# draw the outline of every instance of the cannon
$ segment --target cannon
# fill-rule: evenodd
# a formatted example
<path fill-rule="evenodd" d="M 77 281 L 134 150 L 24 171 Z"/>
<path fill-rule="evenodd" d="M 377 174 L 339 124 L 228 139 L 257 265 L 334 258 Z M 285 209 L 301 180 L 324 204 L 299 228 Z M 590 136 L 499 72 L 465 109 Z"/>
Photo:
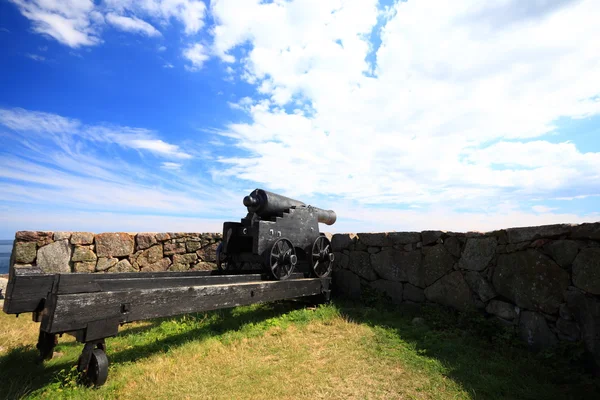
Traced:
<path fill-rule="evenodd" d="M 58 335 L 66 333 L 85 345 L 76 366 L 84 383 L 100 386 L 107 381 L 109 364 L 105 339 L 116 336 L 121 325 L 130 322 L 287 299 L 302 299 L 318 303 L 329 301 L 332 264 L 334 258 L 328 238 L 319 231 L 319 223 L 331 225 L 336 221 L 336 212 L 320 209 L 286 197 L 262 190 L 256 189 L 242 200 L 249 213 L 239 222 L 224 222 L 223 227 L 223 238 L 217 250 L 217 270 L 207 271 L 113 273 L 45 273 L 36 265 L 15 268 L 11 264 L 3 311 L 8 314 L 32 313 L 33 320 L 40 323 L 37 347 L 42 361 L 52 358 Z M 259 272 L 251 270 L 256 266 L 267 269 Z M 60 271 L 66 266 L 58 266 Z"/>
<path fill-rule="evenodd" d="M 256 189 L 243 199 L 243 203 L 249 213 L 239 222 L 224 222 L 223 227 L 223 239 L 217 250 L 217 266 L 221 271 L 233 272 L 264 267 L 275 280 L 286 280 L 296 271 L 304 272 L 314 277 L 323 278 L 330 275 L 334 258 L 329 239 L 319 231 L 319 222 L 331 226 L 337 219 L 334 211 L 321 209 L 290 198 L 261 189 Z"/>

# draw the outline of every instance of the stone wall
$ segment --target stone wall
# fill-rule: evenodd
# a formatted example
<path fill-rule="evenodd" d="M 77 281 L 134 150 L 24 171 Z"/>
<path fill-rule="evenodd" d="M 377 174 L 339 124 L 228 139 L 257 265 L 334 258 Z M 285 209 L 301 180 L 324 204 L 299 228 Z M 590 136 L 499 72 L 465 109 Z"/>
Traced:
<path fill-rule="evenodd" d="M 16 233 L 11 259 L 11 268 L 28 269 L 34 272 L 50 273 L 91 272 L 139 272 L 205 270 L 215 269 L 215 256 L 216 248 L 221 240 L 221 234 L 205 233 L 107 233 L 96 234 L 87 232 L 67 232 L 21 231 Z"/>
<path fill-rule="evenodd" d="M 564 224 L 500 230 L 487 233 L 459 233 L 438 231 L 338 234 L 332 237 L 332 248 L 336 255 L 334 270 L 334 283 L 339 293 L 358 299 L 367 289 L 381 293 L 397 303 L 407 302 L 418 303 L 430 302 L 448 306 L 461 311 L 480 310 L 506 326 L 514 328 L 531 347 L 540 349 L 552 346 L 561 340 L 574 341 L 582 339 L 600 366 L 600 223 L 575 225 Z"/>
<path fill-rule="evenodd" d="M 393 302 L 438 303 L 461 311 L 480 310 L 505 325 L 514 328 L 533 348 L 540 349 L 555 345 L 559 340 L 573 341 L 582 340 L 600 365 L 600 223 L 577 225 L 553 225 L 523 228 L 514 228 L 485 233 L 472 232 L 460 233 L 439 231 L 337 234 L 332 237 L 332 248 L 336 255 L 334 266 L 334 287 L 338 293 L 358 299 L 367 288 L 388 296 Z M 23 231 L 16 233 L 10 268 L 27 269 L 34 273 L 166 271 L 206 270 L 215 268 L 215 252 L 222 235 L 210 233 L 136 233 L 40 232 Z"/>

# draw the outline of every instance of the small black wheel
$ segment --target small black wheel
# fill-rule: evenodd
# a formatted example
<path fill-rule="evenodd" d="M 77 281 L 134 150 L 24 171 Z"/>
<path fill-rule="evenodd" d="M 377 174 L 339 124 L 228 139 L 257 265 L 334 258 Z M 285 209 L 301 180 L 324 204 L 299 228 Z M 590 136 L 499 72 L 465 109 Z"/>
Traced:
<path fill-rule="evenodd" d="M 90 385 L 98 387 L 103 385 L 106 381 L 108 376 L 108 369 L 109 363 L 106 354 L 103 350 L 99 349 L 93 349 L 89 363 L 86 371 L 84 371 L 83 377 L 86 382 Z"/>
<path fill-rule="evenodd" d="M 297 260 L 294 247 L 291 241 L 284 238 L 279 238 L 273 245 L 267 256 L 267 266 L 273 277 L 278 280 L 285 280 L 293 273 Z"/>
<path fill-rule="evenodd" d="M 312 248 L 312 257 L 311 268 L 314 275 L 320 278 L 327 277 L 332 271 L 333 254 L 331 251 L 331 245 L 329 239 L 324 236 L 319 236 L 314 242 Z"/>

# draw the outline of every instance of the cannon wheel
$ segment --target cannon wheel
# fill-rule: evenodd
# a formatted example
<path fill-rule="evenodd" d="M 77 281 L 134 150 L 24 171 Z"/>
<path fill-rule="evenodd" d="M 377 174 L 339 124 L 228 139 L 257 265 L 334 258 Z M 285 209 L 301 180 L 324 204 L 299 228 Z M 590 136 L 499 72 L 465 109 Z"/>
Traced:
<path fill-rule="evenodd" d="M 273 277 L 278 280 L 285 280 L 293 273 L 297 259 L 294 247 L 291 241 L 285 238 L 279 238 L 273 245 L 267 256 L 267 266 Z"/>
<path fill-rule="evenodd" d="M 328 238 L 324 236 L 319 236 L 314 242 L 312 248 L 312 258 L 311 267 L 312 271 L 317 277 L 322 278 L 326 277 L 331 274 L 332 268 L 332 257 L 331 246 L 330 242 Z"/>

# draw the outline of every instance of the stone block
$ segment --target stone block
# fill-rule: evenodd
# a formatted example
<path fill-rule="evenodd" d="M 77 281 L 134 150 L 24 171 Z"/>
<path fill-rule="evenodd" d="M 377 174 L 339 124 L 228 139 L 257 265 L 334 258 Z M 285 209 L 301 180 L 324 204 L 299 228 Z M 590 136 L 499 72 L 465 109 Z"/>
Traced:
<path fill-rule="evenodd" d="M 405 301 L 409 301 L 417 303 L 421 303 L 425 301 L 425 297 L 424 290 L 413 285 L 409 283 L 405 283 L 403 287 L 403 298 Z"/>
<path fill-rule="evenodd" d="M 154 263 L 145 266 L 140 270 L 143 272 L 156 272 L 167 271 L 169 267 L 170 267 L 172 263 L 170 258 L 166 257 Z"/>
<path fill-rule="evenodd" d="M 391 245 L 398 245 L 415 244 L 421 241 L 421 232 L 388 232 L 388 239 Z"/>
<path fill-rule="evenodd" d="M 495 300 L 491 300 L 486 308 L 486 312 L 497 316 L 503 319 L 508 320 L 513 320 L 517 318 L 518 314 L 516 310 L 516 307 L 512 304 L 501 301 Z"/>
<path fill-rule="evenodd" d="M 39 248 L 37 252 L 37 266 L 45 273 L 70 273 L 71 271 L 70 263 L 72 251 L 70 244 L 67 240 L 61 240 Z"/>
<path fill-rule="evenodd" d="M 442 236 L 444 232 L 440 231 L 427 230 L 421 232 L 422 242 L 424 246 L 426 246 L 437 242 Z"/>
<path fill-rule="evenodd" d="M 185 243 L 164 243 L 163 248 L 164 246 L 164 255 L 166 256 L 170 256 L 176 254 L 182 254 L 186 253 L 186 250 Z"/>
<path fill-rule="evenodd" d="M 15 263 L 32 263 L 35 261 L 37 254 L 37 242 L 14 242 L 13 251 L 13 255 Z"/>
<path fill-rule="evenodd" d="M 96 263 L 97 257 L 95 253 L 87 246 L 75 246 L 73 252 L 72 256 L 71 261 L 76 262 L 94 262 L 94 266 Z"/>
<path fill-rule="evenodd" d="M 563 294 L 569 284 L 569 275 L 551 259 L 535 250 L 529 250 L 508 254 L 502 254 L 498 256 L 497 266 L 494 270 L 493 279 L 493 285 L 497 292 L 522 308 L 541 311 L 550 314 L 556 314 L 559 306 L 563 301 Z"/>
<path fill-rule="evenodd" d="M 370 257 L 368 253 L 360 251 L 351 251 L 349 257 L 349 262 L 348 269 L 360 276 L 369 281 L 373 281 L 377 279 L 377 275 L 371 266 Z"/>
<path fill-rule="evenodd" d="M 96 245 L 96 252 L 98 257 L 119 257 L 132 255 L 134 251 L 134 241 L 132 236 L 126 233 L 120 232 L 118 233 L 104 233 L 96 235 L 95 239 Z"/>
<path fill-rule="evenodd" d="M 423 255 L 422 271 L 423 283 L 425 287 L 430 285 L 434 282 L 439 279 L 447 273 L 452 270 L 454 263 L 454 258 L 450 255 L 442 244 L 438 244 L 432 247 L 425 247 L 422 249 Z"/>
<path fill-rule="evenodd" d="M 334 257 L 333 269 L 347 269 L 349 264 L 349 256 L 343 253 L 336 252 L 335 254 L 334 252 L 335 259 Z"/>
<path fill-rule="evenodd" d="M 124 259 L 119 261 L 111 268 L 108 271 L 112 273 L 131 272 L 138 272 L 138 269 L 131 265 L 131 264 L 128 259 Z"/>
<path fill-rule="evenodd" d="M 91 273 L 95 271 L 96 265 L 96 261 L 83 261 L 81 262 L 74 262 L 73 265 L 74 269 L 73 267 L 75 273 Z"/>
<path fill-rule="evenodd" d="M 173 262 L 169 269 L 169 270 L 174 271 L 185 271 L 191 268 L 192 264 L 196 263 L 198 260 L 198 256 L 194 252 L 190 254 L 177 254 L 173 256 Z"/>
<path fill-rule="evenodd" d="M 558 265 L 564 268 L 570 267 L 573 261 L 577 255 L 579 251 L 579 245 L 576 241 L 570 240 L 555 240 L 557 241 L 552 241 L 545 245 L 543 249 Z"/>
<path fill-rule="evenodd" d="M 56 241 L 65 240 L 69 240 L 71 236 L 72 232 L 62 231 L 58 231 L 53 233 L 53 240 Z"/>
<path fill-rule="evenodd" d="M 96 271 L 104 271 L 109 269 L 113 267 L 117 264 L 119 260 L 116 258 L 110 258 L 100 257 L 102 258 L 98 258 L 96 265 Z"/>
<path fill-rule="evenodd" d="M 515 243 L 527 241 L 532 241 L 541 238 L 556 238 L 570 233 L 573 227 L 569 224 L 556 224 L 554 225 L 548 225 L 529 227 L 512 228 L 506 229 L 508 241 L 508 243 Z"/>
<path fill-rule="evenodd" d="M 358 233 L 358 241 L 362 244 L 368 247 L 371 246 L 383 247 L 384 246 L 389 246 L 388 235 L 385 231 L 381 233 Z"/>
<path fill-rule="evenodd" d="M 383 279 L 379 279 L 370 283 L 371 287 L 378 292 L 386 295 L 390 298 L 393 303 L 398 304 L 402 303 L 403 295 L 403 287 L 402 283 L 389 281 Z"/>
<path fill-rule="evenodd" d="M 600 241 L 600 221 L 595 223 L 585 223 L 572 227 L 571 234 L 571 239 L 586 239 Z"/>
<path fill-rule="evenodd" d="M 483 302 L 486 302 L 497 296 L 497 294 L 490 282 L 483 276 L 479 272 L 475 271 L 465 271 L 464 276 L 465 280 L 473 292 L 475 292 Z"/>
<path fill-rule="evenodd" d="M 520 316 L 518 329 L 520 338 L 524 341 L 534 350 L 538 351 L 555 346 L 558 342 L 556 335 L 552 332 L 548 326 L 545 318 L 541 315 L 535 312 L 529 311 L 522 311 Z"/>
<path fill-rule="evenodd" d="M 600 295 L 600 248 L 587 248 L 581 250 L 573 262 L 572 269 L 572 278 L 574 286 L 593 294 Z"/>
<path fill-rule="evenodd" d="M 154 233 L 138 233 L 135 237 L 136 245 L 136 249 L 139 250 L 144 250 L 149 248 L 153 246 L 158 243 L 156 236 Z"/>
<path fill-rule="evenodd" d="M 335 294 L 344 297 L 351 299 L 357 300 L 361 298 L 361 289 L 360 280 L 359 276 L 348 270 L 339 270 L 333 272 L 332 279 L 332 289 Z"/>
<path fill-rule="evenodd" d="M 90 232 L 73 232 L 71 235 L 70 240 L 71 244 L 78 245 L 89 245 L 93 243 L 94 241 L 94 234 Z"/>
<path fill-rule="evenodd" d="M 332 251 L 336 252 L 340 252 L 345 249 L 350 250 L 352 245 L 357 241 L 358 237 L 354 234 L 334 234 L 331 240 Z"/>
<path fill-rule="evenodd" d="M 15 235 L 16 241 L 33 242 L 37 242 L 38 247 L 44 246 L 53 242 L 53 232 L 47 231 L 18 231 Z"/>
<path fill-rule="evenodd" d="M 572 342 L 576 341 L 580 339 L 580 330 L 576 322 L 563 319 L 559 318 L 556 323 L 556 327 L 558 332 L 558 335 L 561 340 L 572 341 Z"/>
<path fill-rule="evenodd" d="M 424 290 L 424 294 L 429 301 L 451 307 L 460 311 L 465 311 L 475 309 L 470 290 L 462 275 L 459 271 L 454 271 L 440 279 Z"/>
<path fill-rule="evenodd" d="M 156 235 L 156 239 L 159 241 L 163 242 L 171 239 L 170 235 L 167 233 L 157 233 Z"/>
<path fill-rule="evenodd" d="M 163 248 L 162 244 L 157 244 L 147 249 L 136 252 L 131 258 L 132 265 L 137 268 L 146 268 L 152 264 L 160 261 L 163 257 Z"/>
<path fill-rule="evenodd" d="M 578 290 L 569 290 L 566 294 L 566 299 L 569 310 L 571 312 L 581 331 L 581 337 L 587 350 L 592 354 L 597 365 L 600 365 L 600 299 L 591 296 L 587 296 Z"/>
<path fill-rule="evenodd" d="M 219 244 L 219 243 L 215 242 L 215 243 L 210 244 L 201 248 L 201 249 L 197 250 L 196 253 L 200 260 L 206 262 L 214 263 L 217 261 L 216 256 L 216 250 Z"/>
<path fill-rule="evenodd" d="M 450 236 L 444 241 L 444 245 L 446 249 L 452 256 L 456 257 L 460 257 L 461 251 L 461 247 L 459 239 L 455 236 Z"/>
<path fill-rule="evenodd" d="M 370 256 L 372 269 L 382 278 L 391 281 L 407 281 L 407 277 L 406 272 L 408 263 L 414 263 L 415 261 L 412 253 L 407 253 L 397 250 L 388 248 Z M 417 262 L 420 263 L 420 254 L 418 254 Z"/>
<path fill-rule="evenodd" d="M 200 241 L 187 241 L 186 244 L 186 251 L 189 253 L 193 253 L 202 248 L 202 242 Z"/>
<path fill-rule="evenodd" d="M 489 237 L 485 238 L 468 238 L 466 244 L 459 262 L 459 268 L 475 271 L 481 271 L 488 267 L 496 252 L 497 241 L 495 237 Z"/>

